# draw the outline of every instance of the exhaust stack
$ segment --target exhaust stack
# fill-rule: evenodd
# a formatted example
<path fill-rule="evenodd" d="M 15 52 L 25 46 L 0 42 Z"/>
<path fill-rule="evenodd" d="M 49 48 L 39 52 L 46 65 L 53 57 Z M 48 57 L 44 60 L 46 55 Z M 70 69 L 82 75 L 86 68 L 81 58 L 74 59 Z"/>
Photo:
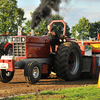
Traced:
<path fill-rule="evenodd" d="M 31 32 L 31 36 L 34 36 L 34 30 L 32 28 Z"/>

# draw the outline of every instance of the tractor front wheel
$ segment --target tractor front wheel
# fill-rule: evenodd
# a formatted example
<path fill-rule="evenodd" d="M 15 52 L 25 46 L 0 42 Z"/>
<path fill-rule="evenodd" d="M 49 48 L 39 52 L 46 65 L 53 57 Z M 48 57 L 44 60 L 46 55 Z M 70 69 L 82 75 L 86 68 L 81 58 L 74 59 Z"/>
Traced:
<path fill-rule="evenodd" d="M 37 83 L 40 79 L 41 77 L 42 72 L 40 64 L 36 61 L 32 61 L 28 62 L 28 63 L 25 67 L 24 73 L 25 79 L 28 83 L 33 84 Z"/>
<path fill-rule="evenodd" d="M 12 72 L 4 70 L 1 69 L 0 72 L 0 81 L 4 83 L 7 83 L 12 80 L 12 79 L 14 75 L 14 71 Z"/>
<path fill-rule="evenodd" d="M 62 79 L 67 80 L 75 80 L 79 78 L 81 73 L 82 63 L 82 56 L 80 48 L 78 44 L 74 42 L 65 42 L 67 43 L 60 44 L 57 50 L 55 57 L 54 65 L 56 73 L 58 74 L 56 75 Z"/>

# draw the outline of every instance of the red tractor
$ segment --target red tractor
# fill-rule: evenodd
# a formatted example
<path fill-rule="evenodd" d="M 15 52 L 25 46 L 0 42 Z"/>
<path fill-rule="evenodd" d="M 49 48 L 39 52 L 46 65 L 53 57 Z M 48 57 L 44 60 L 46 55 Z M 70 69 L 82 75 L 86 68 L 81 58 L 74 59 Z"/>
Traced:
<path fill-rule="evenodd" d="M 5 54 L 5 55 L 10 54 L 8 55 L 13 55 L 12 48 L 11 40 L 11 36 L 10 36 L 3 34 L 1 35 L 0 36 L 0 57 Z"/>
<path fill-rule="evenodd" d="M 85 43 L 82 41 L 76 41 L 73 39 L 66 38 L 65 35 L 66 25 L 64 21 L 62 20 L 55 20 L 49 24 L 51 25 L 56 22 L 62 22 L 64 25 L 64 29 L 63 36 L 57 38 L 57 43 L 55 43 L 55 52 L 52 52 L 52 46 L 50 43 L 51 40 L 50 39 L 47 35 L 41 36 L 24 36 L 20 35 L 16 36 L 12 36 L 13 48 L 13 56 L 15 57 L 9 56 L 2 56 L 0 62 L 0 81 L 6 83 L 10 81 L 13 78 L 15 69 L 24 69 L 24 72 L 25 80 L 30 83 L 35 83 L 39 81 L 41 77 L 48 77 L 51 71 L 55 72 L 58 77 L 65 80 L 74 80 L 79 79 L 82 74 L 85 73 L 85 75 L 88 74 L 88 76 L 97 77 L 98 75 L 99 56 L 93 55 L 92 53 L 96 54 L 95 53 L 97 52 L 92 52 L 92 48 L 93 48 L 92 44 L 100 44 L 100 41 L 92 41 Z"/>

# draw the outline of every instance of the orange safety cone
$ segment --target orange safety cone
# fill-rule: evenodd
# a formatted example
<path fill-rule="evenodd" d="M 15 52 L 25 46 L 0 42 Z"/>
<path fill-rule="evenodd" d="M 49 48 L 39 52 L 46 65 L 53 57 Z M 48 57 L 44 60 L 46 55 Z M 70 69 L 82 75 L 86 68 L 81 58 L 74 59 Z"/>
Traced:
<path fill-rule="evenodd" d="M 98 82 L 98 86 L 100 89 L 100 65 L 99 67 L 99 73 Z"/>

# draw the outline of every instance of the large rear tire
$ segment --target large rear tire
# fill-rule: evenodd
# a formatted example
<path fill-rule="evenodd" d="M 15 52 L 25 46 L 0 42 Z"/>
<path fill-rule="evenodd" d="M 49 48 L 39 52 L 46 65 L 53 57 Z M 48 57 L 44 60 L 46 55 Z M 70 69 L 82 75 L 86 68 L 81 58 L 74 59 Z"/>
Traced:
<path fill-rule="evenodd" d="M 40 80 L 41 76 L 42 73 L 40 64 L 36 61 L 29 61 L 25 67 L 24 74 L 26 82 L 31 83 L 29 84 L 34 84 L 38 82 Z"/>
<path fill-rule="evenodd" d="M 68 80 L 75 80 L 79 78 L 81 73 L 82 63 L 82 56 L 80 48 L 78 44 L 74 42 L 65 42 L 67 43 L 60 44 L 57 50 L 55 57 L 54 64 L 55 70 L 57 74 L 57 76 L 61 78 L 61 79 Z"/>
<path fill-rule="evenodd" d="M 14 71 L 12 72 L 4 70 L 1 69 L 0 72 L 0 81 L 4 83 L 7 83 L 12 80 L 12 79 L 14 75 Z"/>

